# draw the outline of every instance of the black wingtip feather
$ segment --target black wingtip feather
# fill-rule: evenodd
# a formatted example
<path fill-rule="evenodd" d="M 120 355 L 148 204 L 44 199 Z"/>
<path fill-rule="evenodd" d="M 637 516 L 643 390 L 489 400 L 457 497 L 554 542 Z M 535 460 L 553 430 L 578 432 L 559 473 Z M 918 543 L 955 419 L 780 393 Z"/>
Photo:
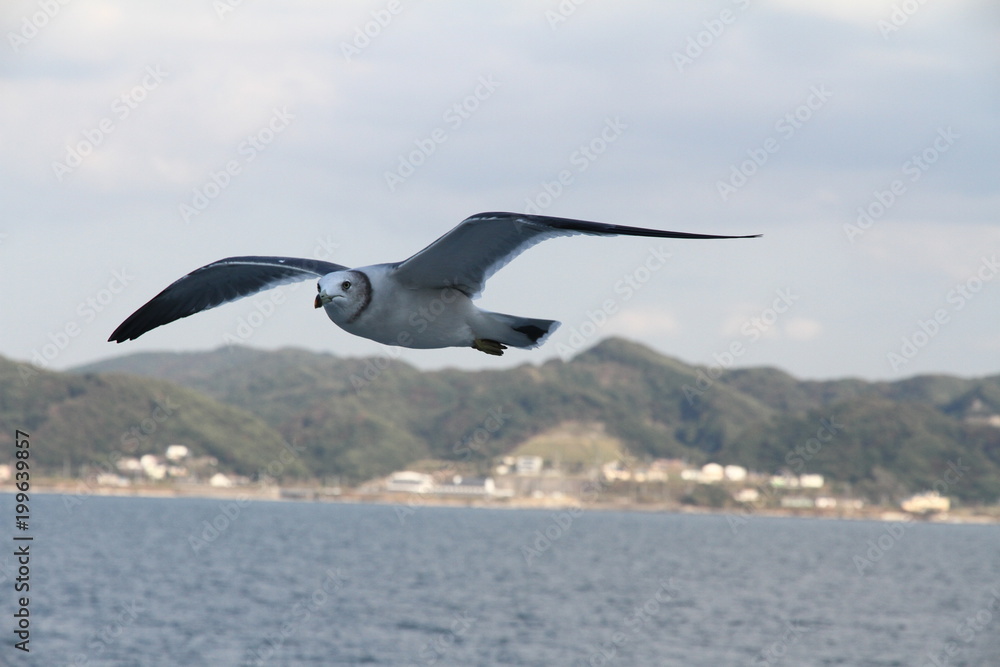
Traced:
<path fill-rule="evenodd" d="M 466 220 L 479 219 L 497 219 L 520 220 L 526 222 L 537 222 L 553 228 L 589 234 L 622 235 L 662 238 L 695 239 L 724 239 L 759 238 L 764 234 L 742 235 L 723 235 L 705 234 L 651 229 L 549 216 L 503 212 L 485 212 L 471 216 Z"/>
<path fill-rule="evenodd" d="M 243 256 L 226 258 L 199 268 L 177 280 L 127 318 L 109 337 L 108 342 L 118 343 L 136 339 L 152 329 L 278 285 L 321 276 L 347 267 L 320 260 L 289 257 Z"/>

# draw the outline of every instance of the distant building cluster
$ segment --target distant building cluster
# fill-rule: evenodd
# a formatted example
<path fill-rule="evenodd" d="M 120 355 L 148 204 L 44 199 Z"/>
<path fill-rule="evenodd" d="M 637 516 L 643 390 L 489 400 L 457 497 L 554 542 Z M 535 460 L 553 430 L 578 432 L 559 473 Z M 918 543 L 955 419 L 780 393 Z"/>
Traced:
<path fill-rule="evenodd" d="M 658 483 L 665 489 L 670 481 L 676 495 L 693 486 L 718 486 L 737 503 L 749 505 L 763 504 L 784 509 L 859 510 L 865 506 L 861 499 L 831 495 L 824 476 L 817 473 L 792 474 L 787 472 L 773 475 L 757 473 L 738 465 L 726 465 L 710 462 L 700 467 L 693 467 L 678 459 L 659 459 L 643 465 L 630 465 L 620 460 L 604 463 L 581 477 L 566 474 L 555 467 L 546 467 L 544 458 L 536 455 L 503 456 L 494 469 L 495 477 L 465 478 L 452 472 L 444 476 L 406 470 L 393 473 L 380 484 L 367 488 L 372 492 L 383 491 L 387 492 L 474 498 L 524 497 L 560 499 L 581 497 L 596 484 L 607 490 L 622 482 L 642 486 Z M 933 492 L 912 496 L 902 503 L 903 511 L 920 514 L 947 512 L 950 508 L 950 500 Z"/>
<path fill-rule="evenodd" d="M 248 478 L 218 471 L 218 459 L 209 456 L 193 457 L 188 446 L 180 444 L 170 444 L 162 455 L 149 454 L 121 457 L 114 463 L 114 469 L 106 468 L 96 475 L 97 485 L 111 487 L 127 487 L 139 482 L 156 482 L 169 480 L 191 482 L 207 482 L 210 486 L 223 488 L 250 483 Z"/>
<path fill-rule="evenodd" d="M 823 475 L 815 473 L 760 474 L 738 465 L 709 462 L 697 468 L 680 459 L 659 459 L 646 463 L 617 460 L 593 466 L 583 474 L 569 475 L 556 464 L 547 466 L 542 456 L 528 454 L 500 457 L 493 470 L 494 476 L 466 476 L 451 467 L 433 474 L 408 470 L 394 472 L 386 478 L 360 486 L 360 493 L 400 493 L 460 498 L 490 499 L 520 497 L 544 500 L 562 500 L 592 496 L 596 488 L 611 495 L 634 494 L 634 498 L 668 501 L 684 497 L 697 504 L 699 495 L 691 490 L 703 488 L 700 498 L 730 498 L 734 503 L 787 509 L 860 510 L 864 504 L 859 498 L 833 496 Z M 170 444 L 161 455 L 122 456 L 111 466 L 105 466 L 95 476 L 97 485 L 109 487 L 128 487 L 136 483 L 170 481 L 205 483 L 218 489 L 250 484 L 249 478 L 218 470 L 218 459 L 209 456 L 195 457 L 185 444 Z M 902 511 L 919 515 L 944 514 L 951 510 L 951 500 L 934 490 L 906 498 L 900 504 Z M 0 463 L 0 484 L 13 480 L 13 466 Z"/>
<path fill-rule="evenodd" d="M 497 489 L 495 482 L 492 477 L 479 478 L 466 478 L 460 475 L 454 475 L 442 481 L 438 481 L 430 474 L 408 471 L 399 471 L 390 475 L 385 482 L 385 491 L 464 497 L 509 497 L 514 494 L 508 489 Z"/>

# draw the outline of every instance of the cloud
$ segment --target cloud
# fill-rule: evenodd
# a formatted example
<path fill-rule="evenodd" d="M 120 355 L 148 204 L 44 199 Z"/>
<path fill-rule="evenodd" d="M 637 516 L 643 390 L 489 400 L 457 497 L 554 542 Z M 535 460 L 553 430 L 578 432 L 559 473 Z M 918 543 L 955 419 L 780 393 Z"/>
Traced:
<path fill-rule="evenodd" d="M 629 337 L 671 336 L 677 333 L 680 329 L 677 319 L 671 314 L 660 309 L 644 308 L 626 308 L 613 317 L 608 327 L 609 333 Z"/>
<path fill-rule="evenodd" d="M 822 334 L 823 328 L 821 323 L 817 320 L 804 317 L 791 317 L 784 325 L 783 330 L 786 337 L 791 340 L 798 341 L 809 341 L 817 338 Z"/>
<path fill-rule="evenodd" d="M 875 224 L 854 242 L 859 253 L 868 258 L 879 271 L 892 272 L 905 276 L 921 275 L 941 283 L 967 279 L 977 268 L 984 256 L 992 254 L 1000 247 L 1000 227 L 995 223 L 964 223 L 958 220 L 946 225 L 924 220 L 887 220 Z"/>

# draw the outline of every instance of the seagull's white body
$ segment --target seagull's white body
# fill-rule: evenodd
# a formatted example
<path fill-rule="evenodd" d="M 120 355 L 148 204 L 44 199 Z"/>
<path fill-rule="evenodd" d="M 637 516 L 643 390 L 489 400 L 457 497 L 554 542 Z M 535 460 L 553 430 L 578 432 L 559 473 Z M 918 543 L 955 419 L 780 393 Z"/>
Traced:
<path fill-rule="evenodd" d="M 327 274 L 319 280 L 315 306 L 322 306 L 331 320 L 347 332 L 385 344 L 420 349 L 432 349 L 448 347 L 481 347 L 476 341 L 493 341 L 517 347 L 536 347 L 559 326 L 558 322 L 517 317 L 480 310 L 466 293 L 454 287 L 420 287 L 408 286 L 396 279 L 395 265 L 381 264 Z M 517 327 L 533 327 L 539 332 L 534 336 L 518 331 Z"/>
<path fill-rule="evenodd" d="M 506 347 L 536 348 L 559 326 L 559 322 L 494 313 L 477 308 L 472 301 L 482 293 L 487 279 L 523 251 L 548 238 L 578 234 L 700 239 L 748 237 L 721 236 L 656 230 L 551 217 L 505 213 L 484 213 L 471 216 L 416 255 L 402 262 L 366 266 L 353 269 L 328 262 L 297 258 L 256 256 L 227 258 L 199 268 L 172 284 L 125 320 L 108 339 L 119 342 L 136 338 L 154 328 L 201 311 L 290 282 L 318 278 L 315 308 L 322 307 L 333 322 L 349 333 L 389 345 L 425 349 L 470 346 L 492 355 L 501 355 Z"/>
<path fill-rule="evenodd" d="M 335 272 L 321 278 L 318 284 L 320 294 L 342 294 L 340 287 L 344 279 L 356 273 L 366 276 L 370 285 L 371 301 L 355 318 L 352 311 L 335 298 L 323 303 L 324 310 L 332 321 L 349 333 L 385 344 L 422 349 L 429 349 L 458 346 L 471 346 L 475 337 L 474 330 L 483 325 L 481 312 L 467 295 L 454 288 L 402 288 L 392 277 L 392 265 L 383 264 L 357 268 L 353 271 Z"/>

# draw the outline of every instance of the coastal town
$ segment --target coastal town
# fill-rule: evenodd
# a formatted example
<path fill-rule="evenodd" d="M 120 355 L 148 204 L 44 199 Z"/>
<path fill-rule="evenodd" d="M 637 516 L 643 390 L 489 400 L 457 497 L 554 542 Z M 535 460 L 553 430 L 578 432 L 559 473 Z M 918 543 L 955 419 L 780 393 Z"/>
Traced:
<path fill-rule="evenodd" d="M 239 497 L 267 500 L 297 500 L 386 503 L 408 505 L 462 505 L 531 508 L 577 507 L 700 512 L 713 511 L 850 518 L 919 518 L 935 521 L 1000 521 L 1000 507 L 954 508 L 946 489 L 963 474 L 955 465 L 933 487 L 889 503 L 871 503 L 852 494 L 847 484 L 833 482 L 814 472 L 763 474 L 738 465 L 710 462 L 697 467 L 678 459 L 659 459 L 646 463 L 618 459 L 572 473 L 538 455 L 511 455 L 498 458 L 487 475 L 451 462 L 423 462 L 349 488 L 338 481 L 283 484 L 272 478 L 255 479 L 222 470 L 214 457 L 193 456 L 186 445 L 170 444 L 161 455 L 124 456 L 102 466 L 92 466 L 83 479 L 50 478 L 44 488 L 73 497 L 108 495 Z M 0 464 L 0 487 L 11 484 L 12 466 Z"/>

